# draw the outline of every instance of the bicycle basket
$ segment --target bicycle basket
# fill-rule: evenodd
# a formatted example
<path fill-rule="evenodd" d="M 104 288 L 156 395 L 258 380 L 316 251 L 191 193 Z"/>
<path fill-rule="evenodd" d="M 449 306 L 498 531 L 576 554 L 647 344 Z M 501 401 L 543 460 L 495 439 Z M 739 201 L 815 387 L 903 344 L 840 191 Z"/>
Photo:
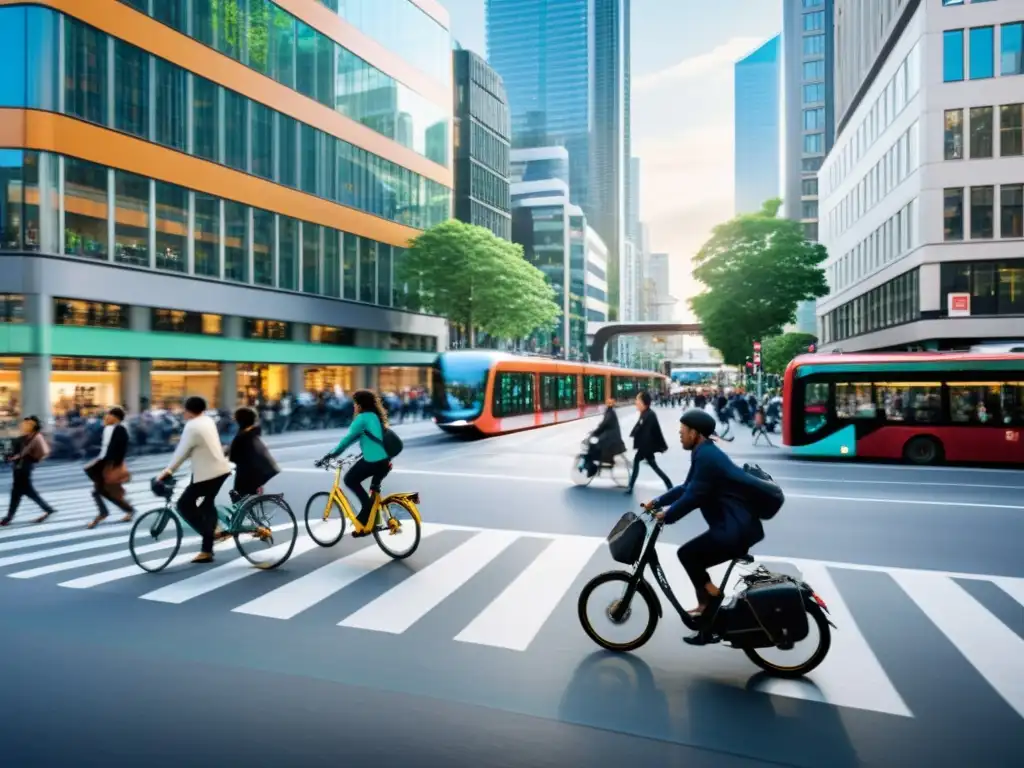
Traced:
<path fill-rule="evenodd" d="M 620 519 L 607 537 L 607 542 L 612 556 L 615 561 L 629 565 L 636 563 L 640 558 L 647 535 L 647 528 L 642 519 L 632 512 L 627 512 Z"/>

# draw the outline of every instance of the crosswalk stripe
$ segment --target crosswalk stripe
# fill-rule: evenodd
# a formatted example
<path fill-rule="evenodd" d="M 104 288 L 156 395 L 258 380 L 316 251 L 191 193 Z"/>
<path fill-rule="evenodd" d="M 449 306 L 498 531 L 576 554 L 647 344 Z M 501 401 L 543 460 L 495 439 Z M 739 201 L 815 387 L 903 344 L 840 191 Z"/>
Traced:
<path fill-rule="evenodd" d="M 829 655 L 821 665 L 807 676 L 816 684 L 812 687 L 801 681 L 773 678 L 765 680 L 759 687 L 763 692 L 793 698 L 823 702 L 831 705 L 885 713 L 905 717 L 913 716 L 869 645 L 826 567 L 802 562 L 801 569 L 803 577 L 824 599 L 838 628 L 832 632 L 832 644 Z"/>
<path fill-rule="evenodd" d="M 27 535 L 10 542 L 0 543 L 0 552 L 28 548 L 46 544 L 68 541 L 80 538 L 88 538 L 109 533 L 109 518 L 106 524 L 102 524 L 92 529 L 87 529 L 80 520 L 73 523 L 78 530 L 67 533 L 48 535 L 57 527 L 48 525 L 44 527 L 37 526 L 32 529 L 32 533 L 47 535 Z M 137 516 L 149 510 L 140 507 L 136 510 Z M 63 524 L 65 529 L 73 526 L 71 522 Z"/>
<path fill-rule="evenodd" d="M 61 587 L 76 589 L 86 589 L 111 583 L 136 576 L 147 575 L 149 572 L 139 567 L 133 560 L 131 564 L 106 571 L 99 572 L 60 583 Z M 194 550 L 202 541 L 198 535 L 183 537 L 182 550 L 164 567 L 164 573 L 189 562 L 197 554 Z M 170 540 L 136 548 L 136 553 L 140 555 L 159 550 L 173 548 L 174 540 Z M 234 542 L 230 540 L 215 545 L 213 550 L 215 554 L 234 548 Z M 166 557 L 146 560 L 146 565 L 154 568 L 166 562 Z M 130 552 L 125 554 L 130 558 Z"/>
<path fill-rule="evenodd" d="M 1024 579 L 1004 577 L 995 579 L 994 583 L 1013 598 L 1024 607 Z"/>
<path fill-rule="evenodd" d="M 35 578 L 46 575 L 68 571 L 132 557 L 130 551 L 126 549 L 67 561 L 63 561 L 14 573 L 8 574 L 9 578 L 24 579 Z M 174 538 L 168 538 L 163 541 L 152 544 L 136 547 L 136 553 L 140 555 L 159 550 L 172 548 L 174 544 Z M 185 535 L 182 544 L 183 548 L 199 540 L 198 536 L 191 536 Z M 115 571 L 106 571 L 81 579 L 94 579 Z M 72 582 L 64 582 L 59 586 L 71 586 L 85 589 L 84 585 L 73 584 Z M 140 570 L 133 562 L 131 569 Z M 87 586 L 95 586 L 94 583 Z"/>
<path fill-rule="evenodd" d="M 141 595 L 140 599 L 157 602 L 180 604 L 260 572 L 259 568 L 254 567 L 250 562 L 241 556 L 222 565 L 217 566 L 195 576 L 170 584 L 148 593 Z M 319 546 L 316 542 L 307 535 L 299 535 L 295 542 L 295 546 L 289 561 Z M 284 554 L 291 541 L 271 547 L 263 553 L 271 557 L 278 557 Z"/>
<path fill-rule="evenodd" d="M 356 581 L 393 561 L 391 557 L 385 553 L 374 543 L 356 552 L 322 566 L 303 576 L 233 609 L 234 612 L 274 619 L 289 619 L 327 599 Z M 421 541 L 443 529 L 439 526 L 424 524 L 421 528 Z"/>
<path fill-rule="evenodd" d="M 561 601 L 564 595 L 593 556 L 600 542 L 593 538 L 572 536 L 553 540 L 515 579 L 505 590 L 456 637 L 457 641 L 521 651 L 525 651 Z"/>
<path fill-rule="evenodd" d="M 395 634 L 403 633 L 510 546 L 520 535 L 503 531 L 485 530 L 412 575 L 341 622 L 339 626 L 350 627 Z"/>
<path fill-rule="evenodd" d="M 990 613 L 965 590 L 951 579 L 930 577 L 924 574 L 903 572 L 893 574 L 893 578 L 989 684 L 1020 716 L 1024 718 L 1024 640 Z"/>
<path fill-rule="evenodd" d="M 0 568 L 25 562 L 29 562 L 92 549 L 96 549 L 128 543 L 128 536 L 126 535 L 60 547 L 0 558 Z"/>

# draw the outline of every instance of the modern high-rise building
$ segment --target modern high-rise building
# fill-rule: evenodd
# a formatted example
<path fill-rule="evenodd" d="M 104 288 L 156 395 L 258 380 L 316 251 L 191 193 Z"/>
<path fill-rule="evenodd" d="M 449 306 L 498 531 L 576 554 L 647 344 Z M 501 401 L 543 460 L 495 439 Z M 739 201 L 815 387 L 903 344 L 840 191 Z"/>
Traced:
<path fill-rule="evenodd" d="M 735 160 L 734 175 L 735 209 L 737 214 L 758 212 L 765 201 L 779 196 L 781 190 L 780 175 L 780 97 L 781 36 L 775 36 L 735 64 L 734 97 L 735 109 L 734 156 Z"/>
<path fill-rule="evenodd" d="M 833 0 L 784 0 L 783 56 L 785 124 L 783 163 L 783 209 L 787 218 L 801 222 L 807 239 L 818 240 L 818 172 L 825 157 L 831 149 L 835 131 L 833 100 L 834 90 L 834 33 Z M 816 332 L 814 300 L 799 304 L 795 324 L 789 329 L 812 334 Z"/>
<path fill-rule="evenodd" d="M 571 201 L 584 209 L 589 224 L 597 230 L 609 249 L 609 303 L 613 318 L 618 314 L 618 284 L 625 223 L 629 148 L 629 0 L 486 0 L 488 60 L 504 80 L 512 113 L 513 147 L 520 148 L 560 145 L 569 150 Z"/>
<path fill-rule="evenodd" d="M 1024 260 L 1021 256 L 1024 239 L 1024 140 L 1024 9 L 1019 2 L 874 2 L 836 0 L 836 141 L 819 174 L 822 242 L 830 252 L 827 267 L 830 294 L 817 302 L 820 348 L 830 351 L 907 350 L 964 350 L 985 342 L 1019 343 L 1024 336 Z M 987 403 L 990 395 L 966 388 L 950 393 L 950 408 L 957 411 L 978 397 Z M 921 399 L 946 399 L 941 390 L 922 384 Z"/>
<path fill-rule="evenodd" d="M 641 237 L 640 226 L 640 159 L 636 157 L 631 157 L 629 167 L 629 182 L 627 198 L 627 213 L 626 238 L 639 246 Z"/>
<path fill-rule="evenodd" d="M 511 240 L 510 161 L 510 115 L 504 88 L 501 79 L 482 57 L 470 51 L 459 49 L 453 55 L 455 86 L 455 217 L 462 221 L 490 229 L 497 237 Z"/>
<path fill-rule="evenodd" d="M 0 227 L 0 319 L 9 330 L 0 334 L 2 409 L 46 416 L 123 404 L 134 412 L 147 404 L 170 405 L 190 394 L 203 394 L 212 405 L 230 409 L 240 400 L 274 400 L 283 392 L 366 386 L 387 390 L 421 382 L 447 332 L 444 319 L 419 314 L 416 296 L 401 279 L 404 250 L 412 236 L 451 216 L 451 48 L 447 17 L 438 4 L 397 0 L 317 4 L 200 0 L 41 2 L 0 8 L 4 84 L 0 88 Z"/>

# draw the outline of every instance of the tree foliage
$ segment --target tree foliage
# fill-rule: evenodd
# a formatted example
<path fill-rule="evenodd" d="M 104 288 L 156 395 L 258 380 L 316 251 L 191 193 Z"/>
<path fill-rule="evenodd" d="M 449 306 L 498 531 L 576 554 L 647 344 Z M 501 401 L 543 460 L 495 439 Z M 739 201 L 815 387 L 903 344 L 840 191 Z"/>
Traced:
<path fill-rule="evenodd" d="M 813 334 L 795 332 L 784 334 L 766 339 L 762 343 L 761 358 L 763 370 L 768 373 L 783 374 L 790 361 L 797 356 L 808 352 L 809 346 L 816 343 L 817 339 Z"/>
<path fill-rule="evenodd" d="M 741 365 L 751 353 L 753 342 L 782 334 L 784 327 L 795 320 L 798 302 L 824 296 L 828 291 L 825 275 L 820 266 L 828 256 L 823 246 L 805 239 L 801 223 L 778 217 L 781 199 L 767 201 L 760 212 L 737 217 L 715 227 L 712 236 L 695 257 L 693 276 L 705 286 L 705 291 L 691 300 L 691 307 L 701 323 L 704 336 L 709 345 L 720 350 L 727 365 Z"/>
<path fill-rule="evenodd" d="M 487 229 L 448 219 L 413 239 L 400 266 L 398 280 L 418 286 L 423 309 L 447 318 L 453 324 L 467 331 L 472 342 L 476 331 L 482 331 L 495 338 L 513 339 L 527 336 L 539 328 L 549 326 L 560 316 L 561 310 L 554 300 L 554 292 L 541 271 L 525 260 L 521 246 L 498 238 Z"/>

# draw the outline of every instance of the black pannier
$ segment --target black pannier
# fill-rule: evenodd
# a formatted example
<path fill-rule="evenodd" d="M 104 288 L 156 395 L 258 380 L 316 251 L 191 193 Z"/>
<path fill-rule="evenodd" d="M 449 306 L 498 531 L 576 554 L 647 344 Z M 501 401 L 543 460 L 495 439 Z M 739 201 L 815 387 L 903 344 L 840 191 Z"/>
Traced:
<path fill-rule="evenodd" d="M 742 597 L 749 607 L 751 613 L 758 623 L 767 633 L 775 645 L 791 645 L 805 640 L 809 633 L 808 617 L 804 602 L 804 597 L 799 585 L 787 579 L 777 579 L 753 584 L 743 592 Z"/>
<path fill-rule="evenodd" d="M 756 465 L 745 464 L 743 468 L 747 479 L 746 487 L 741 491 L 750 503 L 750 509 L 761 519 L 767 520 L 775 517 L 785 502 L 785 497 L 781 488 L 769 474 Z"/>
<path fill-rule="evenodd" d="M 632 565 L 638 561 L 642 552 L 647 533 L 647 527 L 641 518 L 632 512 L 626 512 L 608 535 L 607 540 L 613 559 L 623 564 Z"/>

